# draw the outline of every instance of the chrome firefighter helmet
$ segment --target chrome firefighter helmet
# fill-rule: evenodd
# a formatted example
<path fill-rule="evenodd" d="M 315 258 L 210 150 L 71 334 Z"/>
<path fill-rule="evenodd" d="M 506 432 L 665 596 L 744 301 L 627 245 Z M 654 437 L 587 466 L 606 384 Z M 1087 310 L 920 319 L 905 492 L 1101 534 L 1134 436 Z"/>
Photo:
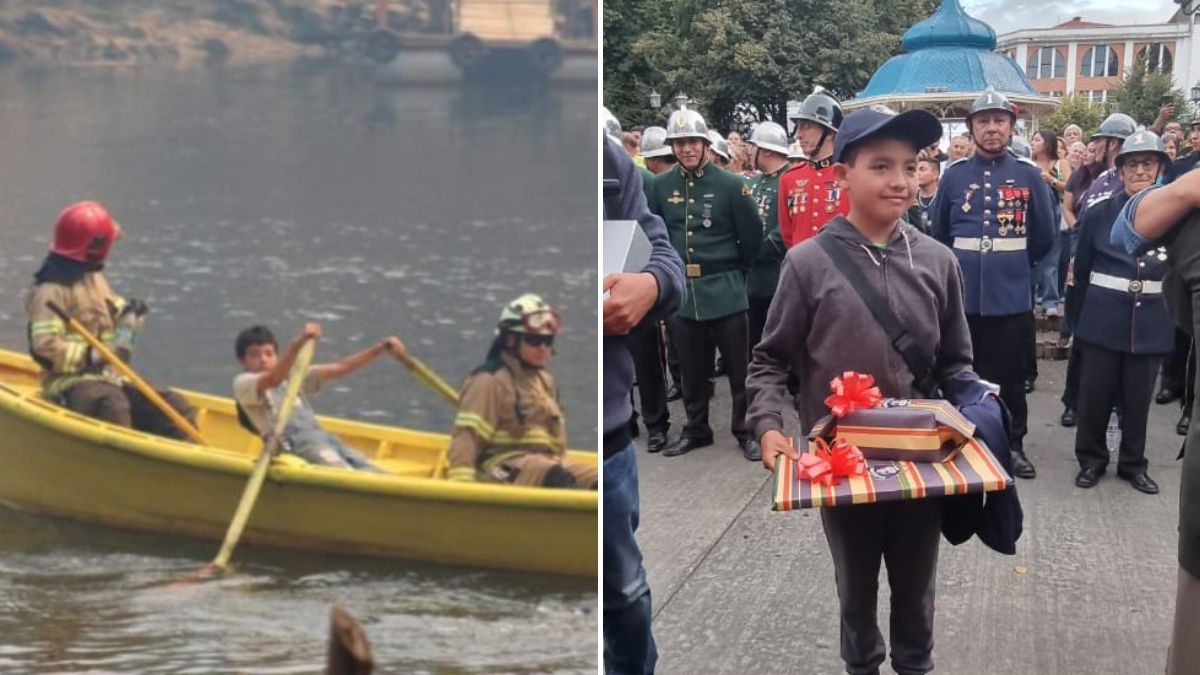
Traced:
<path fill-rule="evenodd" d="M 785 156 L 789 154 L 788 137 L 786 130 L 778 123 L 771 121 L 764 121 L 755 127 L 748 142 L 756 147 L 778 153 Z"/>
<path fill-rule="evenodd" d="M 699 138 L 711 144 L 711 140 L 708 134 L 708 127 L 703 117 L 699 112 L 684 107 L 671 114 L 668 123 L 666 140 L 670 141 L 690 138 Z"/>
<path fill-rule="evenodd" d="M 667 133 L 665 128 L 657 126 L 651 126 L 643 129 L 640 147 L 640 154 L 647 158 L 669 156 L 673 154 L 673 149 L 666 143 Z"/>

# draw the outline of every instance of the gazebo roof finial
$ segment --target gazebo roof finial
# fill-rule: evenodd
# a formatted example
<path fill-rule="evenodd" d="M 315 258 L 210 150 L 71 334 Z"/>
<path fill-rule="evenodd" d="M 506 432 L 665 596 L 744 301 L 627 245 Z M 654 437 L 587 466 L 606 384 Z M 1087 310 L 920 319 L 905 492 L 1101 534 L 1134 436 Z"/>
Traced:
<path fill-rule="evenodd" d="M 971 47 L 979 49 L 991 50 L 995 49 L 997 41 L 995 32 L 989 25 L 967 14 L 958 0 L 943 0 L 939 9 L 928 18 L 912 26 L 905 34 L 902 40 L 903 47 L 909 52 L 932 47 Z"/>

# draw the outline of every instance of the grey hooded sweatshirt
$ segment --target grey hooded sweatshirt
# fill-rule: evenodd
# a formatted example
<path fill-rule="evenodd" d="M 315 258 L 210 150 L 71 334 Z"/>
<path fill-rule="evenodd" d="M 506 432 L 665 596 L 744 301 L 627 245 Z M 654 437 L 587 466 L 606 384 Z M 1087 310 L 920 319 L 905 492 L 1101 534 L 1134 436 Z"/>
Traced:
<path fill-rule="evenodd" d="M 747 419 L 758 439 L 769 429 L 783 430 L 783 409 L 792 402 L 785 385 L 790 371 L 799 379 L 798 412 L 803 428 L 784 434 L 806 434 L 814 423 L 829 412 L 823 400 L 830 394 L 830 380 L 848 370 L 872 375 L 884 397 L 921 398 L 914 385 L 915 377 L 852 286 L 813 238 L 789 250 L 783 263 L 779 285 L 767 317 L 762 341 L 754 347 L 747 382 L 749 405 Z M 935 357 L 933 378 L 938 382 L 972 367 L 971 342 L 963 304 L 963 280 L 952 250 L 901 221 L 884 249 L 873 244 L 844 217 L 836 217 L 822 231 L 832 234 L 888 303 L 893 313 L 919 345 L 926 346 Z"/>

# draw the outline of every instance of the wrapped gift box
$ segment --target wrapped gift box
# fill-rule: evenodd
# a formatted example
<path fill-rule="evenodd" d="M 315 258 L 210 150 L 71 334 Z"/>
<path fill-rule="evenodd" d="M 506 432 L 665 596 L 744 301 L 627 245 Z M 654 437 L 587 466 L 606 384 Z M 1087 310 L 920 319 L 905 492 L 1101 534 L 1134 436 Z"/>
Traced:
<path fill-rule="evenodd" d="M 953 405 L 943 400 L 919 400 L 885 399 L 876 407 L 853 410 L 836 420 L 830 415 L 815 424 L 810 436 L 831 439 L 834 435 L 859 448 L 866 459 L 942 462 L 950 458 L 975 432 L 975 425 L 961 415 Z M 809 450 L 815 450 L 815 441 L 811 441 Z"/>
<path fill-rule="evenodd" d="M 1012 484 L 1012 480 L 985 444 L 971 437 L 946 461 L 939 462 L 878 459 L 867 459 L 865 475 L 839 478 L 831 487 L 798 477 L 798 462 L 781 457 L 776 466 L 773 511 L 785 511 L 809 508 L 858 504 L 1005 490 Z"/>

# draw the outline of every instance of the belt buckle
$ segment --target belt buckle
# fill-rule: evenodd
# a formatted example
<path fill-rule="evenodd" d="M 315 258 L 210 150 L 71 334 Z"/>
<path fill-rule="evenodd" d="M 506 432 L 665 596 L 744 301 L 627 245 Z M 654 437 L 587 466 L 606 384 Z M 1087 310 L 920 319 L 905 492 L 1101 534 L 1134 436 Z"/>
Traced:
<path fill-rule="evenodd" d="M 987 236 L 982 236 L 980 243 L 980 249 L 981 253 L 986 254 L 992 251 L 994 246 L 993 242 L 991 238 Z"/>
<path fill-rule="evenodd" d="M 1143 282 L 1140 280 L 1131 280 L 1128 285 L 1128 289 L 1130 293 L 1138 293 L 1142 292 L 1143 288 Z"/>
<path fill-rule="evenodd" d="M 691 278 L 701 277 L 701 268 L 700 264 L 685 264 L 685 273 L 686 277 Z"/>

